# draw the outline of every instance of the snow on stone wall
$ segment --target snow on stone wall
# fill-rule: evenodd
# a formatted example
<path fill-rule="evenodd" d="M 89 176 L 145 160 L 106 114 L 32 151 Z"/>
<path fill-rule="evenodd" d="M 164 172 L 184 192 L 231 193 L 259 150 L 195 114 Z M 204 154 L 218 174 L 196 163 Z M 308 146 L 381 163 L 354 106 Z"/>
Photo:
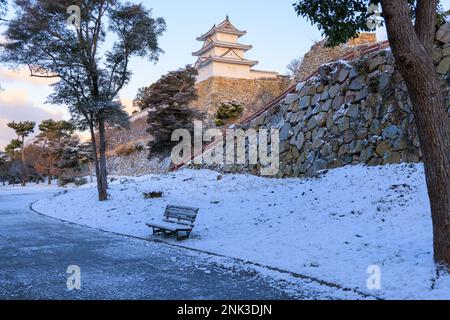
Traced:
<path fill-rule="evenodd" d="M 107 166 L 108 174 L 114 175 L 125 176 L 138 176 L 147 174 L 164 173 L 168 171 L 170 166 L 170 159 L 165 159 L 161 161 L 158 157 L 151 160 L 148 159 L 148 150 L 139 152 L 135 152 L 129 155 L 125 156 L 114 156 L 108 157 Z"/>

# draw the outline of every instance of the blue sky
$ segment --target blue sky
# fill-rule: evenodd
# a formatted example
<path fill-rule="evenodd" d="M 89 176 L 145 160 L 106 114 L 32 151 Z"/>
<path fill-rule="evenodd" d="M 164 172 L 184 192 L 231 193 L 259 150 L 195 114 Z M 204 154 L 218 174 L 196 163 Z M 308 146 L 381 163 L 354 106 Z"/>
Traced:
<path fill-rule="evenodd" d="M 271 70 L 285 73 L 287 64 L 293 59 L 304 55 L 314 42 L 322 38 L 318 29 L 302 18 L 297 17 L 292 6 L 293 0 L 230 0 L 224 1 L 202 0 L 183 1 L 177 0 L 142 0 L 145 7 L 153 9 L 153 16 L 166 18 L 167 30 L 160 40 L 160 47 L 165 51 L 157 64 L 139 59 L 134 59 L 130 65 L 134 75 L 132 81 L 121 91 L 120 98 L 129 105 L 140 87 L 149 85 L 167 72 L 195 62 L 192 52 L 196 51 L 203 45 L 195 39 L 210 29 L 213 24 L 222 22 L 227 14 L 237 28 L 246 30 L 248 34 L 240 39 L 242 43 L 254 45 L 246 57 L 260 61 L 256 69 Z M 51 90 L 45 81 L 31 80 L 25 72 L 17 74 L 0 67 L 0 83 L 4 91 L 0 93 L 0 150 L 14 135 L 6 126 L 6 122 L 28 120 L 40 121 L 49 118 L 69 118 L 64 107 L 43 104 Z M 443 0 L 445 8 L 450 8 L 450 0 Z"/>

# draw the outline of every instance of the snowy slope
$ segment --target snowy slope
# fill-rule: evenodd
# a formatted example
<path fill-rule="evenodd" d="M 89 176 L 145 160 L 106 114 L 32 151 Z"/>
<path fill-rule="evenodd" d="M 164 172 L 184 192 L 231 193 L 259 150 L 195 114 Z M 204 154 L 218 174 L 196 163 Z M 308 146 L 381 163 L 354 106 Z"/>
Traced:
<path fill-rule="evenodd" d="M 437 279 L 432 256 L 432 230 L 429 206 L 422 165 L 394 165 L 380 167 L 351 166 L 330 171 L 318 179 L 271 179 L 245 175 L 227 175 L 220 179 L 217 172 L 187 170 L 165 175 L 152 175 L 135 178 L 120 178 L 111 184 L 110 201 L 99 203 L 96 199 L 96 188 L 77 189 L 50 199 L 41 200 L 33 207 L 38 211 L 66 220 L 110 231 L 151 238 L 150 231 L 144 224 L 152 218 L 160 218 L 167 203 L 199 207 L 200 211 L 192 239 L 185 241 L 183 245 L 256 262 L 315 277 L 390 299 L 440 298 L 450 299 L 450 276 Z M 377 264 L 381 269 L 382 290 L 370 291 L 367 287 L 367 267 Z M 164 191 L 163 199 L 144 200 L 142 192 Z"/>

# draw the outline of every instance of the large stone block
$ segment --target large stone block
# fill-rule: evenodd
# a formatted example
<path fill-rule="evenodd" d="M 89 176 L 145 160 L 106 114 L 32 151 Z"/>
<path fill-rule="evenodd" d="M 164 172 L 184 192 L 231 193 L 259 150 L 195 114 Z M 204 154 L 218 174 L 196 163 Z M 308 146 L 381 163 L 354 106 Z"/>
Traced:
<path fill-rule="evenodd" d="M 342 83 L 348 78 L 350 71 L 350 70 L 346 68 L 342 68 L 339 73 L 338 78 L 338 80 L 341 84 Z"/>
<path fill-rule="evenodd" d="M 327 118 L 327 113 L 323 112 L 319 113 L 319 114 L 315 116 L 315 118 L 319 127 L 325 126 Z"/>
<path fill-rule="evenodd" d="M 285 103 L 289 105 L 290 105 L 298 100 L 299 98 L 298 94 L 288 94 L 285 99 Z"/>
<path fill-rule="evenodd" d="M 384 155 L 392 150 L 392 146 L 391 145 L 388 141 L 384 140 L 384 141 L 379 142 L 376 148 L 376 152 L 380 157 L 384 157 Z"/>
<path fill-rule="evenodd" d="M 310 117 L 312 118 L 308 121 L 307 126 L 307 130 L 309 131 L 317 127 L 318 125 L 318 123 L 316 117 Z"/>
<path fill-rule="evenodd" d="M 450 43 L 445 46 L 444 47 L 442 51 L 442 57 L 450 56 Z"/>
<path fill-rule="evenodd" d="M 348 117 L 343 117 L 338 120 L 338 124 L 339 130 L 340 132 L 344 132 L 350 129 L 350 118 Z"/>
<path fill-rule="evenodd" d="M 387 152 L 383 158 L 383 164 L 393 164 L 400 163 L 401 159 L 401 154 L 397 152 Z"/>
<path fill-rule="evenodd" d="M 345 100 L 344 96 L 340 95 L 338 95 L 333 99 L 332 104 L 333 109 L 335 109 L 335 110 L 339 108 L 344 104 Z M 324 110 L 327 111 L 329 110 Z"/>
<path fill-rule="evenodd" d="M 332 86 L 329 90 L 329 97 L 334 98 L 337 94 L 341 92 L 341 86 L 340 84 L 336 84 Z"/>
<path fill-rule="evenodd" d="M 298 150 L 301 150 L 305 141 L 305 135 L 301 131 L 296 137 L 294 136 L 291 140 L 291 144 L 295 146 Z"/>
<path fill-rule="evenodd" d="M 392 139 L 392 140 L 396 139 L 401 132 L 401 129 L 394 125 L 390 125 L 384 129 L 382 133 L 383 137 L 386 139 Z"/>
<path fill-rule="evenodd" d="M 328 100 L 324 102 L 321 106 L 321 110 L 325 112 L 328 112 L 330 109 L 332 104 L 332 100 Z"/>
<path fill-rule="evenodd" d="M 350 84 L 349 89 L 355 91 L 360 90 L 364 87 L 364 83 L 365 77 L 363 76 L 359 76 L 353 80 Z"/>
<path fill-rule="evenodd" d="M 345 115 L 351 118 L 357 118 L 359 114 L 359 105 L 355 104 L 351 105 L 350 104 L 345 112 Z"/>
<path fill-rule="evenodd" d="M 291 124 L 287 122 L 283 125 L 283 126 L 280 131 L 280 140 L 283 141 L 284 141 L 290 138 L 290 137 L 293 133 Z"/>
<path fill-rule="evenodd" d="M 450 57 L 444 57 L 446 58 L 442 59 L 438 66 L 437 65 L 436 71 L 440 74 L 445 75 L 449 73 L 450 69 Z"/>
<path fill-rule="evenodd" d="M 303 88 L 305 86 L 305 82 L 300 82 L 302 83 L 298 83 L 296 86 L 296 91 L 299 93 Z"/>
<path fill-rule="evenodd" d="M 373 71 L 374 70 L 379 66 L 385 64 L 386 62 L 386 54 L 380 53 L 371 59 L 369 67 L 369 72 Z"/>
<path fill-rule="evenodd" d="M 355 101 L 355 103 L 365 99 L 368 97 L 369 93 L 369 91 L 367 87 L 366 87 L 359 91 L 358 91 L 355 97 L 354 103 Z"/>
<path fill-rule="evenodd" d="M 301 98 L 300 97 L 299 105 L 300 109 L 303 109 L 301 110 L 308 108 L 311 104 L 311 100 L 312 100 L 311 96 L 305 96 Z"/>
<path fill-rule="evenodd" d="M 448 22 L 441 26 L 436 35 L 436 39 L 441 42 L 444 43 L 450 43 L 450 22 Z"/>

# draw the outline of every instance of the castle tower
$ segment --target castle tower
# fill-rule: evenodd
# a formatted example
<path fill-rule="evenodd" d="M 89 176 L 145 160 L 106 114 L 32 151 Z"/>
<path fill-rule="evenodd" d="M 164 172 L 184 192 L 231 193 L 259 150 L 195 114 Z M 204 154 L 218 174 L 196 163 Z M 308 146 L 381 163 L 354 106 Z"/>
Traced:
<path fill-rule="evenodd" d="M 253 47 L 250 45 L 243 45 L 237 41 L 248 32 L 242 31 L 233 26 L 228 16 L 225 20 L 217 26 L 215 25 L 205 34 L 196 39 L 205 43 L 199 51 L 193 53 L 193 56 L 198 57 L 195 66 L 199 74 L 196 82 L 201 82 L 212 77 L 221 77 L 243 79 L 258 79 L 277 78 L 278 74 L 276 72 L 252 70 L 251 68 L 258 64 L 258 61 L 245 59 L 245 53 Z"/>

